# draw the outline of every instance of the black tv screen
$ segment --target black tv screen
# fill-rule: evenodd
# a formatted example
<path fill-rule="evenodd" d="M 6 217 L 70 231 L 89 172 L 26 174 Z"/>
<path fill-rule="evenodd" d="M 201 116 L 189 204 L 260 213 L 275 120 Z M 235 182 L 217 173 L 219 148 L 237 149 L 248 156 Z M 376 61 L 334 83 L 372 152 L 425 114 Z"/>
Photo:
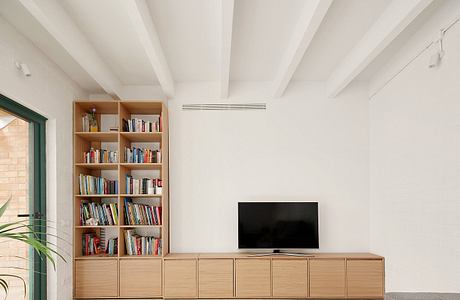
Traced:
<path fill-rule="evenodd" d="M 308 249 L 319 248 L 318 217 L 318 202 L 240 202 L 238 205 L 238 248 L 243 249 L 293 249 L 304 248 Z"/>

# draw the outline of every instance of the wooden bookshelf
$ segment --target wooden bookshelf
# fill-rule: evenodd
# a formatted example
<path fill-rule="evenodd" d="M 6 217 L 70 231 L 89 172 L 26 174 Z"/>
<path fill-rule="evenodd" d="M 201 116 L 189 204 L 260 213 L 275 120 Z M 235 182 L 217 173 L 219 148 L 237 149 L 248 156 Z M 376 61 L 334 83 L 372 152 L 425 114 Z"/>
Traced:
<path fill-rule="evenodd" d="M 169 254 L 169 212 L 168 141 L 168 118 L 166 106 L 160 101 L 83 101 L 74 101 L 74 130 L 73 185 L 74 195 L 73 199 L 74 221 L 73 225 L 74 231 L 73 253 L 74 261 L 74 298 L 151 298 L 161 296 L 157 289 L 152 289 L 149 285 L 145 285 L 145 290 L 141 287 L 132 292 L 129 286 L 133 283 L 127 282 L 131 278 L 151 278 L 161 283 L 162 277 L 162 258 Z M 84 201 L 99 203 L 116 203 L 118 211 L 117 225 L 96 225 L 92 226 L 80 224 L 80 205 Z M 124 218 L 124 198 L 129 198 L 136 202 L 162 207 L 161 225 L 126 225 Z M 139 230 L 141 235 L 154 235 L 162 238 L 162 255 L 126 255 L 124 231 L 128 229 Z M 101 254 L 97 255 L 84 256 L 82 252 L 82 235 L 91 232 L 99 236 L 104 231 L 106 238 L 118 238 L 118 253 L 114 255 Z M 81 195 L 79 188 L 79 174 L 103 177 L 114 180 L 118 180 L 118 194 Z M 127 173 L 137 178 L 147 177 L 152 178 L 161 178 L 163 187 L 161 194 L 139 194 L 133 195 L 127 194 L 125 185 Z M 132 163 L 123 161 L 124 148 L 131 146 L 161 149 L 161 163 Z M 134 117 L 149 120 L 160 115 L 162 120 L 162 132 L 122 132 L 122 119 L 128 120 Z M 88 151 L 91 147 L 95 149 L 108 149 L 118 151 L 118 161 L 114 163 L 85 163 L 84 158 L 84 152 Z M 83 132 L 82 115 L 96 108 L 96 116 L 100 132 Z M 145 268 L 145 274 L 139 274 L 142 270 L 139 265 L 152 265 L 148 261 L 159 261 L 159 268 Z M 118 126 L 118 131 L 109 131 L 109 127 Z M 98 289 L 99 284 L 105 285 L 104 290 Z"/>

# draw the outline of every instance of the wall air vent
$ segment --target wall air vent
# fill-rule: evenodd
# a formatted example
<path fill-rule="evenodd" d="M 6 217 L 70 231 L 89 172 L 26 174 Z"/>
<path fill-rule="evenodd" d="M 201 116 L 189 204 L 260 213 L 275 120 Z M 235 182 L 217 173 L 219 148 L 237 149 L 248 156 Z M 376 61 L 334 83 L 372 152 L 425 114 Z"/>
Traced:
<path fill-rule="evenodd" d="M 266 110 L 266 103 L 251 103 L 233 104 L 216 103 L 212 104 L 184 104 L 182 107 L 183 110 Z"/>

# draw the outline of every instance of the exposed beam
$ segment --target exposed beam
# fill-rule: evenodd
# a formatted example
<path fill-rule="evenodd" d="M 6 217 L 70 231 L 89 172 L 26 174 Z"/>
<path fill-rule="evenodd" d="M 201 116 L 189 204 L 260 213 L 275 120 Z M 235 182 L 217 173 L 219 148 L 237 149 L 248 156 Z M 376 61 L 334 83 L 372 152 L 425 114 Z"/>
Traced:
<path fill-rule="evenodd" d="M 135 30 L 155 73 L 164 92 L 169 97 L 173 97 L 174 93 L 174 82 L 167 61 L 163 52 L 159 37 L 149 11 L 149 9 L 145 0 L 124 0 L 120 2 L 123 3 L 131 20 Z"/>
<path fill-rule="evenodd" d="M 392 1 L 363 37 L 347 55 L 331 74 L 327 84 L 327 92 L 329 97 L 335 97 L 367 67 L 407 26 L 434 1 L 432 0 L 405 0 L 403 1 Z"/>
<path fill-rule="evenodd" d="M 282 96 L 292 77 L 303 57 L 328 10 L 333 1 L 331 0 L 315 0 L 313 1 L 307 1 L 301 12 L 300 16 L 290 42 L 288 45 L 280 64 L 277 74 L 274 81 L 274 97 L 277 98 Z"/>
<path fill-rule="evenodd" d="M 230 73 L 231 47 L 232 36 L 233 22 L 234 0 L 220 0 L 221 27 L 220 38 L 220 92 L 221 98 L 227 98 L 228 96 Z"/>
<path fill-rule="evenodd" d="M 121 96 L 120 90 L 121 84 L 118 78 L 112 72 L 76 25 L 57 1 L 20 0 L 20 2 L 26 9 L 53 37 L 69 54 L 108 94 L 120 98 Z"/>

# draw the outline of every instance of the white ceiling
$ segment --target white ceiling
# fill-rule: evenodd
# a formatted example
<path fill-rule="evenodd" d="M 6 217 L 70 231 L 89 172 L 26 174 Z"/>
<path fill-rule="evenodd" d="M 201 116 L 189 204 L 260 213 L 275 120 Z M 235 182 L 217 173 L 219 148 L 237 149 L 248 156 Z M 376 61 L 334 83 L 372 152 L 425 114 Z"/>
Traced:
<path fill-rule="evenodd" d="M 220 0 L 146 0 L 148 13 L 152 19 L 164 57 L 174 82 L 220 82 L 222 59 L 221 55 L 222 25 Z M 231 41 L 230 70 L 230 81 L 273 81 L 280 67 L 283 56 L 290 45 L 302 11 L 316 0 L 235 0 Z M 159 86 L 159 81 L 154 66 L 144 47 L 141 36 L 136 30 L 122 2 L 131 0 L 33 0 L 38 3 L 42 1 L 54 1 L 63 8 L 70 21 L 75 23 L 88 42 L 121 85 L 138 86 Z M 293 75 L 291 80 L 302 81 L 312 80 L 319 81 L 327 80 L 336 66 L 342 61 L 389 5 L 390 0 L 334 0 Z M 76 60 L 28 11 L 19 0 L 0 0 L 0 14 L 53 60 L 70 77 L 90 93 L 100 93 L 102 89 L 82 62 Z M 401 39 L 394 44 L 357 78 L 368 80 L 401 44 Z M 419 18 L 410 29 L 411 33 L 422 23 Z"/>

